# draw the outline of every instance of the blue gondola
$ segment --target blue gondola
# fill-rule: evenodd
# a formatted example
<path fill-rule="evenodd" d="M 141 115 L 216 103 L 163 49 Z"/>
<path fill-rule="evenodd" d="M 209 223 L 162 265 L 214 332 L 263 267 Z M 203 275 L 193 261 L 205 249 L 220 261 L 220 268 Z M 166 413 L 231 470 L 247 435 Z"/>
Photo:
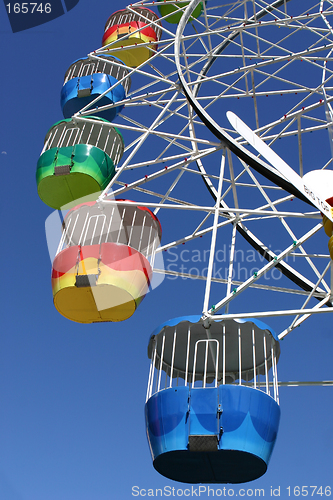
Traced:
<path fill-rule="evenodd" d="M 100 109 L 102 106 L 113 105 L 109 109 L 98 112 L 98 116 L 112 122 L 125 105 L 114 106 L 119 102 L 124 100 L 130 88 L 131 81 L 128 75 L 129 71 L 120 59 L 110 56 L 103 55 L 96 59 L 91 59 L 87 57 L 79 59 L 70 66 L 65 75 L 64 82 L 61 93 L 61 105 L 64 117 L 69 118 L 86 106 L 113 86 L 111 91 L 107 92 L 96 104 Z"/>
<path fill-rule="evenodd" d="M 256 479 L 265 473 L 276 439 L 280 415 L 276 365 L 280 350 L 278 340 L 274 332 L 262 322 L 252 319 L 246 321 L 226 320 L 213 322 L 208 326 L 197 316 L 189 316 L 168 321 L 155 330 L 150 339 L 148 353 L 151 362 L 145 410 L 146 430 L 155 469 L 164 476 L 173 480 L 188 483 L 241 483 Z"/>

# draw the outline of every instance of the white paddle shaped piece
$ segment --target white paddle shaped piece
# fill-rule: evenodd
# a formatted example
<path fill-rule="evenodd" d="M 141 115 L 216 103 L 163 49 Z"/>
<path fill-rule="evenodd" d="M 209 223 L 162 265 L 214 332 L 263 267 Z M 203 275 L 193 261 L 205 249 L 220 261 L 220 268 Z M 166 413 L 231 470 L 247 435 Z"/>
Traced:
<path fill-rule="evenodd" d="M 304 183 L 302 178 L 281 158 L 258 136 L 235 114 L 229 110 L 227 113 L 227 117 L 230 123 L 237 133 L 240 135 L 276 169 L 281 174 L 302 194 L 323 214 L 333 222 L 333 218 L 330 205 L 324 200 L 309 186 Z"/>

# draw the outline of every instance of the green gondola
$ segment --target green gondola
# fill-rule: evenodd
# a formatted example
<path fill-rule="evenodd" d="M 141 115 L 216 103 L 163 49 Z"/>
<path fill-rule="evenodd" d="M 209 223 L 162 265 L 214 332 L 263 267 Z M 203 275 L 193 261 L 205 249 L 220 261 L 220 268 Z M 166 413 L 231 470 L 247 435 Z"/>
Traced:
<path fill-rule="evenodd" d="M 184 8 L 188 6 L 189 2 L 180 2 L 176 1 L 174 2 L 162 0 L 158 0 L 158 10 L 162 17 L 165 18 L 164 20 L 172 24 L 178 24 L 184 12 Z M 202 11 L 203 5 L 201 1 L 193 12 L 190 20 L 194 18 L 198 18 Z"/>
<path fill-rule="evenodd" d="M 58 122 L 52 126 L 45 137 L 44 148 L 38 161 L 36 176 L 38 193 L 42 201 L 50 207 L 57 209 L 72 203 L 81 198 L 104 189 L 115 174 L 115 167 L 120 160 L 124 150 L 124 142 L 121 134 L 115 127 L 109 126 L 109 121 L 95 117 L 87 117 L 89 121 L 66 119 Z"/>

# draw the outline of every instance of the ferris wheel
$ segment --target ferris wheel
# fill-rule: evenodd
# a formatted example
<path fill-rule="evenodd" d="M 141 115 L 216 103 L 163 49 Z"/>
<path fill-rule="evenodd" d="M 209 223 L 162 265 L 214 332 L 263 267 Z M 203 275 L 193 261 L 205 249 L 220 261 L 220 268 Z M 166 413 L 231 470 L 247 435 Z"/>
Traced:
<path fill-rule="evenodd" d="M 327 243 L 332 247 L 333 166 L 330 139 L 332 126 L 333 74 L 333 2 L 325 1 L 279 0 L 185 2 L 169 1 L 143 1 L 112 14 L 106 23 L 102 47 L 72 63 L 66 72 L 61 97 L 64 119 L 49 128 L 37 169 L 38 192 L 42 200 L 51 207 L 66 210 L 60 243 L 53 262 L 52 285 L 56 309 L 68 319 L 84 323 L 125 320 L 133 314 L 146 294 L 155 273 L 202 281 L 202 310 L 184 316 L 161 323 L 151 335 L 147 353 L 151 361 L 147 390 L 146 411 L 147 434 L 155 468 L 163 475 L 177 481 L 215 483 L 251 481 L 265 473 L 276 439 L 280 417 L 277 366 L 281 340 L 312 315 L 332 312 L 332 265 Z M 180 265 L 163 269 L 161 256 L 181 246 L 193 257 L 208 247 L 207 269 L 200 273 Z M 277 316 L 285 319 L 284 328 L 278 333 L 261 320 Z M 223 252 L 223 274 L 215 272 Z"/>

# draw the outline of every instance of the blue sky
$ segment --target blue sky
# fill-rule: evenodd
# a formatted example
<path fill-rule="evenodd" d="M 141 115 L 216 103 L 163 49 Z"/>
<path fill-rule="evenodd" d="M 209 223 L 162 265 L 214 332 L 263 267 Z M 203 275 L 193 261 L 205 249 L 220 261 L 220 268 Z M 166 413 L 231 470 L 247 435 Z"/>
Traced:
<path fill-rule="evenodd" d="M 144 406 L 149 365 L 147 354 L 149 335 L 162 321 L 186 314 L 199 314 L 202 308 L 203 282 L 167 279 L 147 296 L 131 319 L 119 324 L 80 325 L 66 320 L 54 309 L 50 281 L 51 265 L 45 237 L 45 221 L 52 211 L 38 199 L 35 180 L 36 165 L 47 129 L 62 117 L 59 102 L 63 76 L 71 62 L 100 46 L 104 25 L 110 13 L 126 4 L 81 1 L 72 11 L 45 25 L 13 34 L 3 6 L 0 21 L 0 34 L 2 51 L 0 161 L 1 175 L 1 255 L 2 269 L 1 292 L 0 379 L 0 500 L 82 500 L 131 499 L 133 485 L 147 490 L 166 487 L 186 488 L 159 475 L 153 468 L 145 433 Z M 332 423 L 333 401 L 332 388 L 307 387 L 303 388 L 280 388 L 280 400 L 282 413 L 278 437 L 267 473 L 261 479 L 245 485 L 245 489 L 263 488 L 267 497 L 271 489 L 281 487 L 281 498 L 287 498 L 287 487 L 314 485 L 333 488 L 333 434 Z M 282 342 L 278 371 L 280 380 L 331 380 L 333 343 L 331 316 L 318 315 L 311 318 Z M 163 213 L 162 226 L 172 234 L 172 224 Z M 278 320 L 265 320 L 278 331 L 283 326 Z M 323 236 L 318 239 L 321 253 L 327 252 Z M 248 304 L 249 310 L 258 304 L 250 298 Z M 166 255 L 165 265 L 171 264 L 172 256 Z M 202 244 L 209 249 L 209 239 Z"/>

